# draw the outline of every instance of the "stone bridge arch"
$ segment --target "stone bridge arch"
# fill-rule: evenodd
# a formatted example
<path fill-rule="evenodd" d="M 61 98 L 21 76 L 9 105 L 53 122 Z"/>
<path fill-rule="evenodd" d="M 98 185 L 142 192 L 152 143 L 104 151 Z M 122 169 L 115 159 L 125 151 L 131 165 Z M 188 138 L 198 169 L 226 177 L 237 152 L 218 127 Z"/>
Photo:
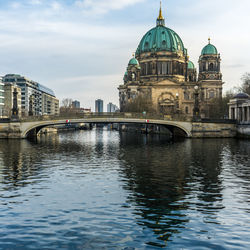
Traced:
<path fill-rule="evenodd" d="M 192 137 L 191 130 L 192 130 L 192 126 L 191 122 L 165 121 L 167 120 L 152 120 L 154 119 L 147 120 L 143 119 L 123 118 L 109 118 L 105 117 L 103 118 L 92 118 L 76 119 L 72 119 L 71 118 L 70 123 L 74 124 L 77 123 L 95 123 L 93 124 L 100 123 L 125 123 L 123 124 L 130 123 L 142 124 L 157 125 L 164 126 L 170 130 L 173 134 L 173 135 L 185 137 Z M 63 125 L 67 123 L 66 120 L 52 120 L 50 121 L 46 121 L 26 122 L 22 122 L 21 127 L 21 138 L 26 138 L 30 135 L 34 136 L 43 128 L 48 126 L 59 125 Z"/>

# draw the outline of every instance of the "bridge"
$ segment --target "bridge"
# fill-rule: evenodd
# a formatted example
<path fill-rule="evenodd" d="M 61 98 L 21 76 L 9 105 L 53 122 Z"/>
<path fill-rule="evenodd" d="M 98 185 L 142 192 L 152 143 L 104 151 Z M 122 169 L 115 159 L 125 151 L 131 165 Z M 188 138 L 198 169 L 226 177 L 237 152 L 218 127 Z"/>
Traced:
<path fill-rule="evenodd" d="M 234 137 L 236 134 L 236 126 L 235 121 L 229 120 L 196 120 L 196 121 L 182 117 L 173 117 L 173 118 L 165 116 L 153 114 L 147 114 L 147 115 L 135 113 L 102 113 L 74 114 L 70 113 L 57 116 L 48 116 L 26 117 L 19 119 L 7 119 L 0 121 L 0 138 L 17 138 L 21 139 L 29 137 L 30 135 L 35 136 L 42 128 L 51 126 L 67 124 L 69 119 L 71 124 L 82 123 L 89 123 L 94 124 L 103 123 L 114 124 L 112 123 L 129 124 L 140 124 L 165 126 L 174 136 L 176 135 L 191 138 L 216 137 Z"/>

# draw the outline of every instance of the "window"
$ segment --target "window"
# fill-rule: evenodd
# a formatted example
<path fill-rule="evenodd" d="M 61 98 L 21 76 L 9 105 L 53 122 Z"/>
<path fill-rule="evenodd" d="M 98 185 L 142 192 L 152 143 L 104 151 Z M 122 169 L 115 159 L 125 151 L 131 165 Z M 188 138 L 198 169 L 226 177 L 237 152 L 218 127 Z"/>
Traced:
<path fill-rule="evenodd" d="M 186 108 L 185 106 L 185 113 L 188 114 L 188 110 L 189 111 L 187 106 Z"/>
<path fill-rule="evenodd" d="M 203 71 L 206 71 L 206 63 L 203 63 L 203 67 L 202 65 Z"/>
<path fill-rule="evenodd" d="M 209 93 L 209 97 L 210 99 L 215 97 L 215 95 L 214 91 L 210 91 Z"/>
<path fill-rule="evenodd" d="M 162 74 L 165 75 L 167 74 L 167 62 L 163 62 L 162 65 Z"/>
<path fill-rule="evenodd" d="M 214 65 L 215 64 L 211 63 L 209 65 L 209 71 L 213 71 L 214 69 Z"/>
<path fill-rule="evenodd" d="M 186 92 L 184 92 L 184 100 L 189 100 L 189 94 Z"/>

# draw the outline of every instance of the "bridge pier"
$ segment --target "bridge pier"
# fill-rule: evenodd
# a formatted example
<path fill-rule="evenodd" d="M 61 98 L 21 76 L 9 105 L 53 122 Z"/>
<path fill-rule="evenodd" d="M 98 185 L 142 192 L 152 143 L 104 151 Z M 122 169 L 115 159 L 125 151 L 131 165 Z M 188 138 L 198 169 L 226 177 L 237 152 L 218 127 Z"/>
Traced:
<path fill-rule="evenodd" d="M 21 136 L 20 122 L 19 121 L 16 121 L 12 122 L 1 122 L 0 125 L 0 138 L 4 138 L 2 139 L 9 138 L 19 139 L 23 138 Z"/>

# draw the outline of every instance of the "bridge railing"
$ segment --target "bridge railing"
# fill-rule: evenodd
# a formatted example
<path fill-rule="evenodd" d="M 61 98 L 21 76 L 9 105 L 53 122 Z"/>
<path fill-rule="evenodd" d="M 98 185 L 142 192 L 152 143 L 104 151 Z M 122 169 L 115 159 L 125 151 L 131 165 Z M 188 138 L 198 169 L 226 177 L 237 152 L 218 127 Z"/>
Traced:
<path fill-rule="evenodd" d="M 26 121 L 24 122 L 33 121 L 38 121 L 57 120 L 61 120 L 66 119 L 64 120 L 77 119 L 98 118 L 113 118 L 142 119 L 149 120 L 147 119 L 164 120 L 187 121 L 188 119 L 184 116 L 179 115 L 169 116 L 164 115 L 155 113 L 146 113 L 122 112 L 116 112 L 112 113 L 110 112 L 94 113 L 96 112 L 88 113 L 75 113 L 69 112 L 71 113 L 64 113 L 57 115 L 32 116 L 28 117 L 24 117 L 20 118 L 20 121 Z"/>

